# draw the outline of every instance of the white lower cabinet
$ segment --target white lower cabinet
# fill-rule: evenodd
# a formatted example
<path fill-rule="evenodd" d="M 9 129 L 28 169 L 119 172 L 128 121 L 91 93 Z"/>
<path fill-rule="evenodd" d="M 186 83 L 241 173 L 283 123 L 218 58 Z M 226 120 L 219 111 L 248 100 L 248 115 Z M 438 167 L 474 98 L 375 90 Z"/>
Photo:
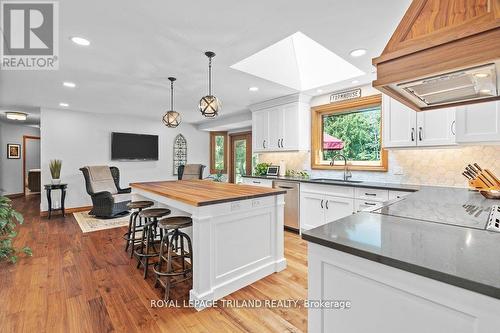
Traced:
<path fill-rule="evenodd" d="M 272 180 L 260 178 L 255 178 L 243 177 L 242 180 L 242 184 L 249 185 L 265 187 L 272 187 Z"/>
<path fill-rule="evenodd" d="M 374 201 L 365 200 L 359 199 L 355 199 L 354 204 L 354 208 L 355 212 L 359 212 L 364 210 L 367 209 L 372 208 L 378 205 L 380 205 L 380 202 Z"/>
<path fill-rule="evenodd" d="M 313 243 L 308 243 L 308 300 L 342 300 L 351 302 L 349 309 L 334 309 L 320 306 L 308 308 L 308 331 L 318 333 L 342 332 L 347 333 L 371 332 L 398 333 L 448 332 L 459 333 L 482 333 L 499 332 L 500 322 L 500 303 L 497 299 L 479 294 L 471 291 L 375 262 Z"/>
<path fill-rule="evenodd" d="M 350 198 L 346 198 L 329 196 L 325 196 L 324 200 L 325 200 L 324 204 L 325 208 L 325 217 L 324 224 L 329 223 L 339 219 L 353 214 L 354 208 L 354 199 Z"/>
<path fill-rule="evenodd" d="M 303 192 L 301 190 L 300 201 L 300 225 L 301 229 L 311 229 L 325 224 L 324 195 L 315 193 Z"/>
<path fill-rule="evenodd" d="M 337 220 L 355 213 L 369 207 L 373 207 L 389 199 L 389 191 L 384 189 L 376 189 L 356 187 L 328 185 L 306 184 L 302 184 L 301 188 L 300 203 L 300 228 L 308 230 Z"/>

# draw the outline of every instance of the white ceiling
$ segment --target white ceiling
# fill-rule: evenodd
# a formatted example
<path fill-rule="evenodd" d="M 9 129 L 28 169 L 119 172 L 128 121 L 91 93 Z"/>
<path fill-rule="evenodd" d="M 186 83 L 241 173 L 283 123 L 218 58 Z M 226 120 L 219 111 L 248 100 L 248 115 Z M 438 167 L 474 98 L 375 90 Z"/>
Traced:
<path fill-rule="evenodd" d="M 0 106 L 13 106 L 59 108 L 60 101 L 71 104 L 68 111 L 75 110 L 104 113 L 141 115 L 160 119 L 169 106 L 168 76 L 176 76 L 176 108 L 187 122 L 211 121 L 202 118 L 197 108 L 199 98 L 207 92 L 207 59 L 203 54 L 207 49 L 216 52 L 213 65 L 214 93 L 223 103 L 221 115 L 243 111 L 250 104 L 297 92 L 293 89 L 229 68 L 230 66 L 296 32 L 300 31 L 368 74 L 358 78 L 360 84 L 373 80 L 371 58 L 379 55 L 412 0 L 359 0 L 343 1 L 321 0 L 304 1 L 264 0 L 244 1 L 169 1 L 159 0 L 143 2 L 118 0 L 66 0 L 60 2 L 60 69 L 56 71 L 0 71 Z M 83 36 L 92 42 L 89 47 L 78 46 L 69 41 L 69 36 Z M 363 47 L 369 52 L 361 58 L 350 58 L 349 51 Z M 352 86 L 351 80 L 324 87 L 325 91 Z M 62 86 L 62 81 L 72 81 L 78 85 L 74 90 Z M 259 86 L 259 92 L 248 92 L 250 86 Z M 308 93 L 317 94 L 316 89 Z"/>

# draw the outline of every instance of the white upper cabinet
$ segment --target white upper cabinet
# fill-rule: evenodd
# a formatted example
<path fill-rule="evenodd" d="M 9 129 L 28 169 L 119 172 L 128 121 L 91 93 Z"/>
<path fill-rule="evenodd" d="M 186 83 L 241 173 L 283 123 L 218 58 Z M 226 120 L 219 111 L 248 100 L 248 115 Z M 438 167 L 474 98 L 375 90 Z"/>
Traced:
<path fill-rule="evenodd" d="M 267 149 L 269 142 L 269 113 L 266 111 L 257 111 L 252 114 L 252 132 L 253 150 L 256 152 L 260 151 L 264 151 Z"/>
<path fill-rule="evenodd" d="M 456 144 L 455 131 L 455 114 L 456 116 L 455 108 L 445 108 L 443 109 L 432 110 L 417 113 L 417 125 L 416 134 L 417 146 L 428 146 L 451 145 Z"/>
<path fill-rule="evenodd" d="M 299 151 L 300 150 L 310 150 L 310 114 L 309 101 L 310 97 L 306 97 L 302 95 L 293 95 L 269 101 L 250 106 L 252 113 L 253 152 Z"/>
<path fill-rule="evenodd" d="M 476 104 L 473 104 L 457 107 L 457 123 L 456 129 L 457 142 L 461 143 L 482 142 L 500 142 L 500 101 L 495 101 Z"/>
<path fill-rule="evenodd" d="M 416 146 L 416 112 L 397 101 L 383 94 L 383 102 L 382 106 L 383 112 L 383 147 L 407 147 Z"/>
<path fill-rule="evenodd" d="M 386 148 L 409 147 L 418 147 L 452 145 L 456 144 L 455 135 L 455 108 L 449 108 L 420 112 L 416 112 L 408 107 L 384 94 L 383 99 L 383 146 Z"/>

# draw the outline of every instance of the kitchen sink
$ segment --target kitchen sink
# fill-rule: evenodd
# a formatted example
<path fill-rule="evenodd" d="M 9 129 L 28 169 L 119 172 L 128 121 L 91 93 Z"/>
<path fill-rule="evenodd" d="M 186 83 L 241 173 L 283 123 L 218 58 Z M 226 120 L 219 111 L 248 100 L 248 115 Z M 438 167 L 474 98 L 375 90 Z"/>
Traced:
<path fill-rule="evenodd" d="M 330 183 L 336 183 L 340 182 L 345 183 L 361 183 L 364 181 L 355 180 L 351 180 L 335 179 L 319 178 L 315 178 L 317 179 L 312 179 L 310 180 L 315 182 Z"/>

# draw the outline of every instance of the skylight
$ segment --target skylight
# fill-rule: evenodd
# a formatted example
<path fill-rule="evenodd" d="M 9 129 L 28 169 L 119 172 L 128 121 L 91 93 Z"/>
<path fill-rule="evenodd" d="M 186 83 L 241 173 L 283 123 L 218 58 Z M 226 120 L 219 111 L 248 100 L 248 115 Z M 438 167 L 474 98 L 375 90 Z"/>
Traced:
<path fill-rule="evenodd" d="M 300 32 L 297 32 L 292 35 L 250 56 L 231 66 L 231 68 L 295 89 L 300 91 L 304 91 L 354 78 L 365 74 L 364 72 L 337 55 L 312 39 Z"/>

